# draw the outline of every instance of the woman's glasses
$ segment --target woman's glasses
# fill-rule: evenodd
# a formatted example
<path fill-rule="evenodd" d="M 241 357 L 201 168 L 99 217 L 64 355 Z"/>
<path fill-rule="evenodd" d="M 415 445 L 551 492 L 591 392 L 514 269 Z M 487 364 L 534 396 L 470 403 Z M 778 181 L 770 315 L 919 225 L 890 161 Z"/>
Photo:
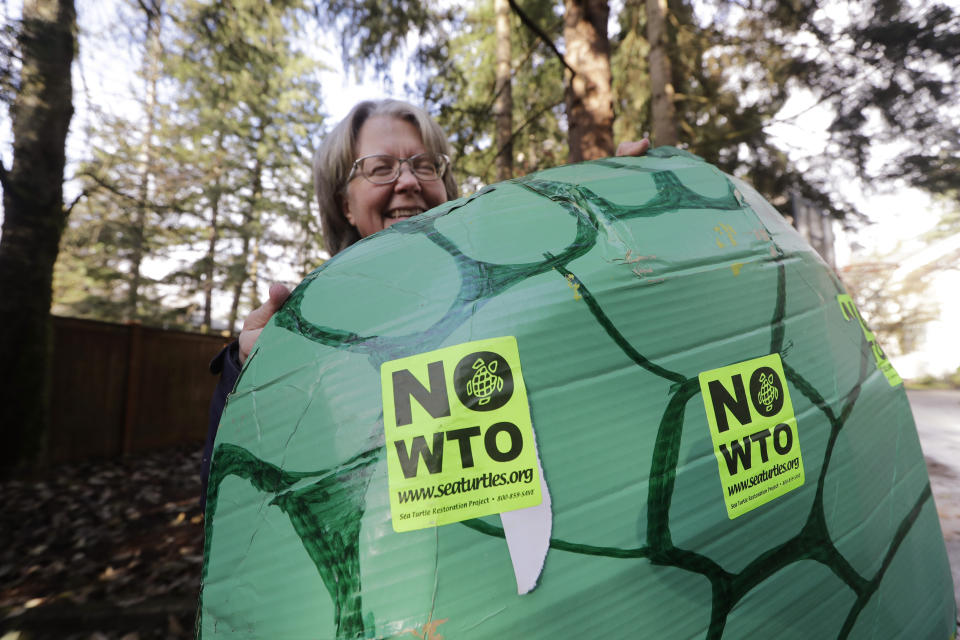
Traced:
<path fill-rule="evenodd" d="M 449 165 L 450 160 L 446 155 L 439 153 L 425 152 L 406 158 L 398 158 L 394 156 L 385 154 L 377 154 L 361 157 L 354 162 L 347 180 L 348 184 L 358 174 L 370 182 L 376 184 L 391 184 L 399 178 L 402 164 L 407 163 L 413 173 L 419 180 L 432 181 L 442 178 Z"/>

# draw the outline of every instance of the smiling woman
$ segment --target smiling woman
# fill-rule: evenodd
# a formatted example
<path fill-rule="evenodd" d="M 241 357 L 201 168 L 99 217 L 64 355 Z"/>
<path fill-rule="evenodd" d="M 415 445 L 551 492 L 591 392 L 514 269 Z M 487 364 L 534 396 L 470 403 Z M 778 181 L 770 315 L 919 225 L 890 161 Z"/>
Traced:
<path fill-rule="evenodd" d="M 388 116 L 378 116 L 368 119 L 360 129 L 357 142 L 357 152 L 363 155 L 354 162 L 342 198 L 344 216 L 363 238 L 381 230 L 396 222 L 419 214 L 446 201 L 447 197 L 440 179 L 446 155 L 426 151 L 415 126 L 409 122 Z M 409 165 L 408 171 L 402 171 L 405 164 Z"/>
<path fill-rule="evenodd" d="M 325 245 L 332 256 L 362 238 L 385 228 L 398 219 L 412 216 L 458 196 L 456 183 L 446 161 L 434 160 L 440 177 L 426 176 L 409 162 L 396 164 L 396 179 L 380 184 L 368 177 L 368 156 L 384 155 L 403 160 L 421 154 L 449 156 L 449 147 L 444 133 L 425 111 L 402 101 L 389 99 L 380 101 L 364 101 L 355 106 L 343 121 L 325 139 L 314 159 L 314 182 L 322 221 Z"/>

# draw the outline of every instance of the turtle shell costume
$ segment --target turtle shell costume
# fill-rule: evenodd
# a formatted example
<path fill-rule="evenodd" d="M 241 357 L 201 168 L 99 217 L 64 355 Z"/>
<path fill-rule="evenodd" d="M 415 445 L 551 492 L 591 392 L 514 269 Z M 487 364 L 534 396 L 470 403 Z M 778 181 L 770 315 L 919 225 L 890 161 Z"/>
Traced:
<path fill-rule="evenodd" d="M 951 575 L 923 457 L 903 385 L 834 273 L 753 188 L 689 154 L 662 147 L 641 158 L 617 158 L 561 167 L 485 188 L 360 241 L 307 277 L 265 329 L 228 401 L 214 448 L 207 500 L 204 571 L 198 631 L 201 638 L 662 638 L 952 638 L 956 621 Z"/>

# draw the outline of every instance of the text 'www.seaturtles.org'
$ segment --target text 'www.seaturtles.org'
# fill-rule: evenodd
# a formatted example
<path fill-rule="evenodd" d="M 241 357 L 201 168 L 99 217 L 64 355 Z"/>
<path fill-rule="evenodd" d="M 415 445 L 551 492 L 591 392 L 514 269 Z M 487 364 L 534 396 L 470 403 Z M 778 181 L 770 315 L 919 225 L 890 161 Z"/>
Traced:
<path fill-rule="evenodd" d="M 742 491 L 766 482 L 777 476 L 785 473 L 791 470 L 798 469 L 800 464 L 800 458 L 798 457 L 790 460 L 785 463 L 775 464 L 770 468 L 742 481 L 733 484 L 727 487 L 728 495 L 732 496 Z M 792 476 L 784 481 L 793 480 L 800 475 Z"/>
<path fill-rule="evenodd" d="M 456 495 L 481 490 L 516 484 L 531 484 L 534 479 L 534 473 L 532 467 L 507 473 L 494 473 L 488 472 L 474 478 L 462 478 L 458 480 L 421 488 L 398 491 L 398 500 L 400 504 L 434 498 Z M 534 489 L 531 489 L 514 493 L 498 496 L 498 500 L 508 499 L 532 494 Z"/>

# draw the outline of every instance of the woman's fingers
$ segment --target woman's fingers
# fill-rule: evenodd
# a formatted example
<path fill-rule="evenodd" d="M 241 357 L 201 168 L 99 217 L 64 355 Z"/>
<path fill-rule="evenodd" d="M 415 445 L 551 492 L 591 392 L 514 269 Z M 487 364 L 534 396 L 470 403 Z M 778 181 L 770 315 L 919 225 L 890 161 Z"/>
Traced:
<path fill-rule="evenodd" d="M 269 320 L 280 308 L 290 295 L 290 289 L 281 283 L 275 283 L 270 286 L 268 300 L 249 314 L 244 321 L 243 328 L 239 337 L 239 358 L 241 363 L 245 362 L 262 330 Z"/>
<path fill-rule="evenodd" d="M 645 154 L 650 146 L 650 142 L 646 137 L 638 141 L 625 141 L 619 144 L 616 151 L 616 156 L 641 156 Z"/>

